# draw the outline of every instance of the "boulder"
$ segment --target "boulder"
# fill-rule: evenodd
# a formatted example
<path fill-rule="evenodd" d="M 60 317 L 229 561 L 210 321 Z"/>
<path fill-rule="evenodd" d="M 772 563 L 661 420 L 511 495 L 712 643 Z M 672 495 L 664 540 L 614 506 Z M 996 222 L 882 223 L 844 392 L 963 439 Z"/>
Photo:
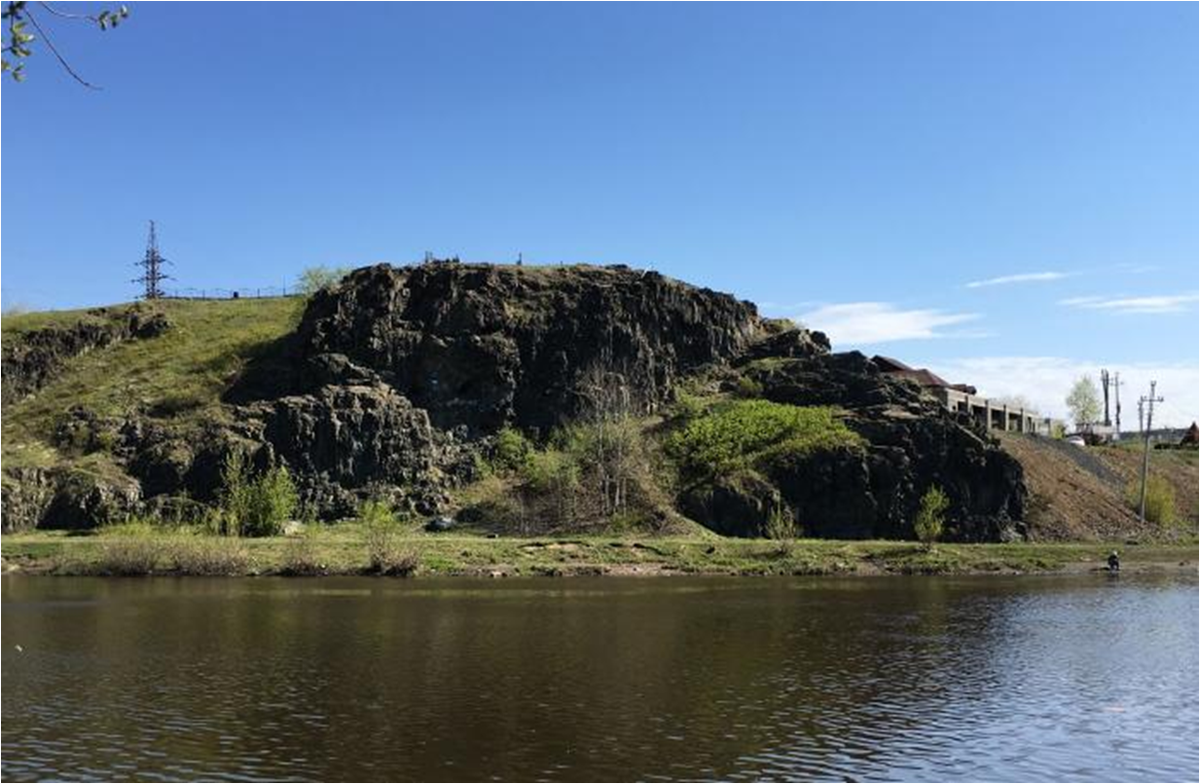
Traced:
<path fill-rule="evenodd" d="M 0 490 L 0 506 L 2 510 L 3 531 L 7 533 L 35 528 L 43 518 L 44 514 L 55 494 L 56 483 L 54 472 L 40 467 L 5 468 Z"/>
<path fill-rule="evenodd" d="M 455 525 L 455 520 L 448 516 L 440 515 L 432 518 L 425 524 L 424 529 L 429 532 L 442 532 L 452 529 Z"/>
<path fill-rule="evenodd" d="M 141 491 L 137 481 L 122 474 L 107 476 L 82 470 L 68 469 L 55 477 L 53 495 L 37 523 L 38 528 L 65 529 L 80 529 L 121 522 L 140 510 Z"/>

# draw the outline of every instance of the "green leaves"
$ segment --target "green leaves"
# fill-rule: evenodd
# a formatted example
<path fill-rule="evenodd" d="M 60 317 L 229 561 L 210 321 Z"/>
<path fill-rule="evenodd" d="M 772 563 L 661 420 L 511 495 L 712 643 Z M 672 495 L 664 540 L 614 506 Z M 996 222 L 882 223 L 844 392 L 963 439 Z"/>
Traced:
<path fill-rule="evenodd" d="M 2 71 L 10 74 L 15 81 L 24 81 L 24 63 L 19 61 L 33 53 L 27 45 L 35 40 L 35 36 L 26 31 L 26 24 L 23 20 L 24 2 L 7 2 L 0 16 L 7 24 L 7 36 L 4 42 L 3 50 Z"/>
<path fill-rule="evenodd" d="M 920 504 L 917 515 L 914 521 L 914 532 L 919 541 L 929 547 L 940 538 L 944 530 L 945 514 L 951 504 L 945 492 L 938 485 L 932 485 L 926 491 L 920 500 Z"/>
<path fill-rule="evenodd" d="M 11 0 L 5 3 L 0 16 L 7 26 L 3 48 L 2 71 L 10 75 L 16 81 L 22 81 L 25 77 L 23 60 L 32 55 L 33 51 L 28 45 L 35 40 L 35 36 L 26 31 L 26 21 L 30 22 L 42 35 L 44 42 L 66 71 L 79 82 L 89 87 L 95 87 L 77 75 L 51 40 L 47 25 L 39 24 L 25 0 Z M 40 13 L 44 11 L 53 16 L 72 20 L 93 22 L 102 30 L 114 28 L 130 15 L 129 9 L 123 5 L 114 10 L 104 10 L 95 16 L 69 13 L 58 10 L 48 3 L 38 3 Z"/>
<path fill-rule="evenodd" d="M 118 10 L 114 11 L 104 10 L 94 19 L 102 31 L 111 28 L 115 28 L 121 21 L 129 16 L 129 12 L 126 6 L 122 5 Z"/>

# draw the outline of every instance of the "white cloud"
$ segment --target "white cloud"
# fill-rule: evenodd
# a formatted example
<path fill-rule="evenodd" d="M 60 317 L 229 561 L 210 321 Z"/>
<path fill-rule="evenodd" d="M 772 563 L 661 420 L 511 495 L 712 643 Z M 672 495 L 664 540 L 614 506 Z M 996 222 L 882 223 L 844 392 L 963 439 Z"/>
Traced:
<path fill-rule="evenodd" d="M 948 313 L 933 309 L 902 310 L 889 303 L 879 302 L 860 302 L 826 305 L 801 315 L 796 318 L 810 328 L 825 331 L 837 345 L 852 344 L 856 345 L 951 336 L 963 336 L 939 331 L 940 328 L 978 319 L 980 315 L 972 313 Z"/>
<path fill-rule="evenodd" d="M 1072 385 L 1081 375 L 1089 375 L 1098 385 L 1101 367 L 1121 375 L 1122 430 L 1137 430 L 1137 401 L 1139 396 L 1148 394 L 1150 380 L 1158 381 L 1157 392 L 1166 401 L 1155 409 L 1155 423 L 1171 427 L 1185 427 L 1200 418 L 1200 366 L 1187 363 L 1149 363 L 1119 364 L 1055 357 L 1002 356 L 954 359 L 930 363 L 930 369 L 953 383 L 968 383 L 977 387 L 981 395 L 992 397 L 1023 395 L 1044 415 L 1067 419 L 1065 399 Z"/>
<path fill-rule="evenodd" d="M 1051 281 L 1069 277 L 1070 273 L 1055 271 L 1044 271 L 1040 272 L 1013 274 L 969 282 L 966 284 L 966 288 L 979 288 L 1018 283 Z"/>
<path fill-rule="evenodd" d="M 1076 297 L 1060 300 L 1058 304 L 1077 308 L 1103 310 L 1121 314 L 1153 314 L 1177 312 L 1182 310 L 1189 304 L 1197 301 L 1199 295 L 1193 294 L 1129 297 L 1110 297 L 1092 296 Z"/>

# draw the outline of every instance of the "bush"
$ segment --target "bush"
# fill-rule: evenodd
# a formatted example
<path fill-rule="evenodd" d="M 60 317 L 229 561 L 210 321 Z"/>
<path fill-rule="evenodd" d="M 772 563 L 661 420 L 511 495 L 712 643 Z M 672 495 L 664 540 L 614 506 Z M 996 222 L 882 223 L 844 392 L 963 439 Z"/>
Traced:
<path fill-rule="evenodd" d="M 760 398 L 763 393 L 763 387 L 761 383 L 749 377 L 741 376 L 736 380 L 736 393 L 738 397 L 749 399 Z"/>
<path fill-rule="evenodd" d="M 250 563 L 250 557 L 244 545 L 237 541 L 219 537 L 189 536 L 173 537 L 165 544 L 170 554 L 170 560 L 175 570 L 184 574 L 210 576 L 233 576 L 245 574 L 248 570 Z"/>
<path fill-rule="evenodd" d="M 242 535 L 255 537 L 278 535 L 282 530 L 283 523 L 292 517 L 298 507 L 298 498 L 295 486 L 286 468 L 276 467 L 267 471 L 254 482 L 252 488 L 250 514 L 242 527 Z"/>
<path fill-rule="evenodd" d="M 418 564 L 415 554 L 402 546 L 400 539 L 400 526 L 392 506 L 385 501 L 374 500 L 363 503 L 359 511 L 359 519 L 363 526 L 367 552 L 368 572 L 388 576 L 409 576 L 416 571 Z"/>
<path fill-rule="evenodd" d="M 1146 486 L 1145 513 L 1146 520 L 1157 525 L 1164 526 L 1172 525 L 1176 520 L 1176 508 L 1174 488 L 1162 475 L 1148 475 Z M 1126 489 L 1126 497 L 1129 507 L 1137 514 L 1140 510 L 1140 480 L 1133 480 Z"/>
<path fill-rule="evenodd" d="M 831 407 L 798 407 L 759 399 L 735 401 L 694 419 L 669 438 L 667 450 L 678 459 L 686 472 L 695 476 L 710 476 L 740 467 L 766 462 L 790 455 L 861 444 L 863 440 L 841 421 L 839 410 Z"/>
<path fill-rule="evenodd" d="M 492 455 L 491 464 L 494 469 L 505 471 L 518 471 L 525 467 L 533 451 L 533 446 L 519 430 L 505 427 L 496 434 Z"/>
<path fill-rule="evenodd" d="M 914 521 L 914 532 L 918 540 L 930 548 L 941 536 L 944 529 L 944 519 L 945 513 L 949 507 L 949 498 L 939 486 L 931 486 L 922 497 L 917 515 Z"/>
<path fill-rule="evenodd" d="M 293 576 L 314 576 L 324 574 L 327 570 L 327 565 L 320 562 L 317 556 L 317 549 L 313 544 L 314 537 L 310 532 L 306 531 L 298 536 L 291 539 L 285 549 L 279 571 L 282 575 Z"/>
<path fill-rule="evenodd" d="M 567 492 L 578 489 L 580 468 L 578 464 L 577 456 L 565 451 L 551 450 L 531 454 L 520 475 L 529 489 L 536 493 Z"/>
<path fill-rule="evenodd" d="M 134 520 L 120 525 L 104 527 L 101 532 L 101 541 L 95 561 L 86 564 L 84 570 L 96 574 L 124 577 L 154 574 L 166 560 L 167 546 L 162 536 L 150 523 L 143 520 Z"/>
<path fill-rule="evenodd" d="M 277 467 L 270 469 L 257 478 L 251 478 L 245 455 L 237 450 L 227 455 L 222 472 L 223 483 L 221 533 L 254 537 L 279 535 L 284 522 L 292 516 L 298 507 L 298 494 L 285 467 Z"/>
<path fill-rule="evenodd" d="M 135 536 L 117 535 L 100 543 L 99 554 L 95 561 L 87 565 L 85 571 L 96 574 L 112 576 L 139 576 L 151 574 L 158 570 L 166 552 L 165 544 L 161 539 L 151 536 Z"/>
<path fill-rule="evenodd" d="M 780 506 L 772 507 L 769 514 L 764 532 L 767 538 L 780 541 L 790 541 L 797 536 L 798 528 L 790 511 Z"/>

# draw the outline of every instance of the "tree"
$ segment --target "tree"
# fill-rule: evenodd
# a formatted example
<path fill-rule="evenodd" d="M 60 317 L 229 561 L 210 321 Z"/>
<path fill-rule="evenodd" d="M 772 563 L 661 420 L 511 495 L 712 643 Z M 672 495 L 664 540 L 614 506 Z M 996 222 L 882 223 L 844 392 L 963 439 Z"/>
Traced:
<path fill-rule="evenodd" d="M 335 284 L 349 273 L 349 268 L 341 267 L 332 268 L 324 266 L 307 267 L 300 275 L 297 284 L 300 293 L 306 296 L 310 296 L 326 286 Z"/>
<path fill-rule="evenodd" d="M 940 538 L 944 529 L 944 515 L 949 506 L 949 499 L 943 490 L 935 485 L 930 487 L 921 498 L 919 509 L 914 524 L 914 532 L 919 540 L 929 549 Z"/>
<path fill-rule="evenodd" d="M 1093 423 L 1100 417 L 1100 410 L 1099 391 L 1091 376 L 1083 375 L 1076 381 L 1067 397 L 1065 402 L 1076 424 L 1081 425 Z"/>
<path fill-rule="evenodd" d="M 40 36 L 41 40 L 71 77 L 84 86 L 93 89 L 99 89 L 97 86 L 83 79 L 70 65 L 54 44 L 45 25 L 40 24 L 30 4 L 24 0 L 11 0 L 4 4 L 4 10 L 0 14 L 6 29 L 3 44 L 2 70 L 16 81 L 25 79 L 24 60 L 32 54 L 31 44 Z M 115 10 L 103 10 L 98 15 L 70 13 L 59 10 L 44 1 L 32 4 L 50 15 L 65 19 L 90 22 L 103 30 L 117 27 L 130 13 L 124 5 Z M 38 35 L 26 31 L 30 26 Z"/>

